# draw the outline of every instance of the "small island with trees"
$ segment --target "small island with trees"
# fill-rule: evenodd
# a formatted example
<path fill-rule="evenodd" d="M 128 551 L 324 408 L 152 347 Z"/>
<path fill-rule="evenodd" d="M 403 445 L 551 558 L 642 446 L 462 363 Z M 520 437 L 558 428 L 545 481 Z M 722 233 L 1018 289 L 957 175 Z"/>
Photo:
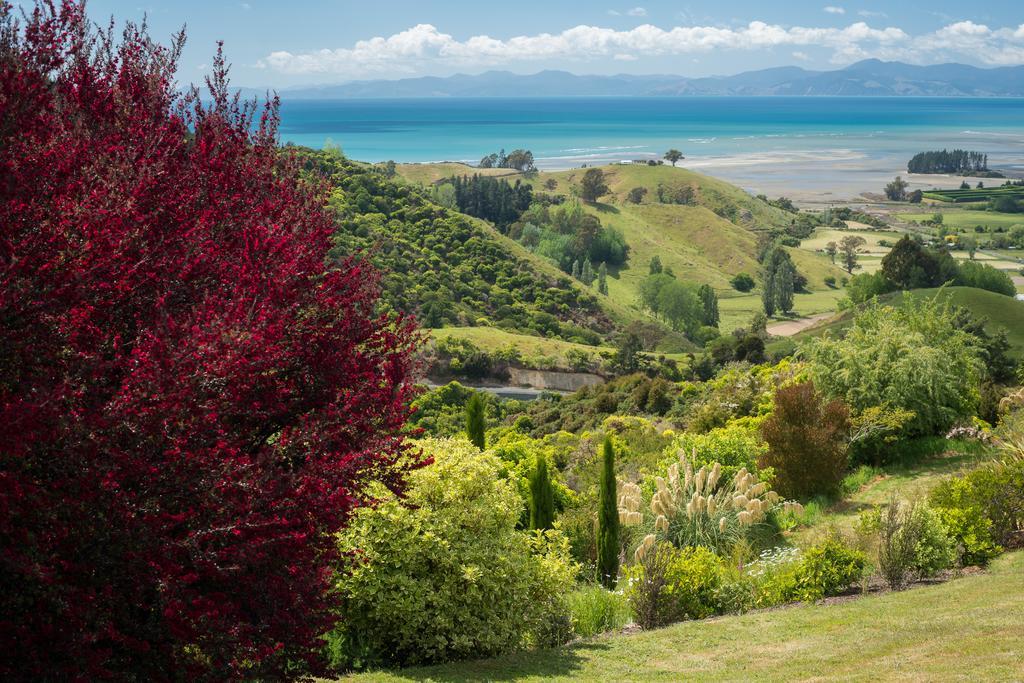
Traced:
<path fill-rule="evenodd" d="M 908 163 L 907 168 L 909 173 L 925 174 L 950 174 L 981 177 L 1004 177 L 1001 172 L 989 170 L 987 154 L 979 152 L 956 149 L 950 151 L 945 149 L 940 151 L 930 151 L 917 153 Z"/>

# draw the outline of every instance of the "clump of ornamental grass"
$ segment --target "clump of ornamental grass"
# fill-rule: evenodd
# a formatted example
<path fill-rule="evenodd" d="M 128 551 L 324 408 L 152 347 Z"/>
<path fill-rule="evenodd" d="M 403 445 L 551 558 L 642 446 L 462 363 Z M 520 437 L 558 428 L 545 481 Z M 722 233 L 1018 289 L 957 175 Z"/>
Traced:
<path fill-rule="evenodd" d="M 653 532 L 644 538 L 636 553 L 638 561 L 660 536 L 677 547 L 704 546 L 721 555 L 728 555 L 731 549 L 748 540 L 760 526 L 765 525 L 769 514 L 776 510 L 798 514 L 803 508 L 797 503 L 783 500 L 753 473 L 742 467 L 732 478 L 722 478 L 722 466 L 715 461 L 694 471 L 691 459 L 682 451 L 677 462 L 668 467 L 667 478 L 655 477 L 656 489 L 649 506 L 653 520 Z M 627 526 L 639 526 L 645 522 L 642 506 L 642 491 L 636 483 L 622 484 L 619 505 L 620 524 Z"/>

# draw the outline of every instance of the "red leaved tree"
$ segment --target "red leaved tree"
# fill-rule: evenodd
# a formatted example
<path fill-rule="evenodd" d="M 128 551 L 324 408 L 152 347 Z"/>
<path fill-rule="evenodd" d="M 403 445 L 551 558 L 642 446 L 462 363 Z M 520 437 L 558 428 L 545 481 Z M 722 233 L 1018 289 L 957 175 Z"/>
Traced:
<path fill-rule="evenodd" d="M 400 491 L 405 468 L 413 466 L 400 437 L 410 391 L 411 348 L 417 340 L 410 323 L 376 314 L 376 279 L 361 260 L 326 264 L 332 225 L 323 208 L 323 188 L 300 180 L 298 169 L 276 146 L 276 103 L 259 110 L 228 96 L 223 60 L 217 59 L 208 104 L 177 91 L 173 78 L 182 41 L 167 49 L 151 42 L 143 29 L 129 26 L 120 40 L 92 28 L 80 3 L 45 4 L 20 21 L 8 3 L 0 7 L 0 678 L 228 679 L 289 676 L 316 669 L 319 641 L 335 620 L 330 592 L 335 533 L 368 497 L 370 481 Z"/>

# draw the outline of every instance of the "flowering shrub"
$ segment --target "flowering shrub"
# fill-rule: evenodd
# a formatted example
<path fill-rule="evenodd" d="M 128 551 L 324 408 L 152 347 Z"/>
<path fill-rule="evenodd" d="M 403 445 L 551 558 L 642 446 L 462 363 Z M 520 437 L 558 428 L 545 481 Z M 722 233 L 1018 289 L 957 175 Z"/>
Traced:
<path fill-rule="evenodd" d="M 0 2 L 0 354 L 0 639 L 0 679 L 273 679 L 319 669 L 320 635 L 336 621 L 330 578 L 335 534 L 371 495 L 369 482 L 400 492 L 404 469 L 400 433 L 411 392 L 411 325 L 377 315 L 377 276 L 356 259 L 326 260 L 334 224 L 323 208 L 324 192 L 276 144 L 277 105 L 259 111 L 230 97 L 223 60 L 217 57 L 207 102 L 178 90 L 174 75 L 181 43 L 164 49 L 131 25 L 118 45 L 115 32 L 97 32 L 80 2 L 41 3 L 19 27 L 12 3 Z"/>
<path fill-rule="evenodd" d="M 341 626 L 329 636 L 333 663 L 344 668 L 381 664 L 406 665 L 494 655 L 530 644 L 548 645 L 561 643 L 570 636 L 570 615 L 566 600 L 577 569 L 568 559 L 568 544 L 558 532 L 534 533 L 516 531 L 522 503 L 514 484 L 500 477 L 501 461 L 490 453 L 482 453 L 462 439 L 424 441 L 424 450 L 435 463 L 411 474 L 407 501 L 390 500 L 374 508 L 362 508 L 340 538 L 341 548 L 355 552 L 353 572 L 340 578 L 337 587 L 343 603 Z"/>
<path fill-rule="evenodd" d="M 648 548 L 656 537 L 667 539 L 677 547 L 702 546 L 726 555 L 739 543 L 747 539 L 761 526 L 765 525 L 770 512 L 777 510 L 796 510 L 799 504 L 784 501 L 743 467 L 732 478 L 722 479 L 722 467 L 717 463 L 702 467 L 695 472 L 688 456 L 680 452 L 679 461 L 668 468 L 668 479 L 655 477 L 656 490 L 650 502 L 654 533 L 643 541 Z M 645 517 L 641 511 L 642 491 L 638 484 L 626 483 L 621 486 L 619 505 L 620 522 L 627 527 L 644 524 Z M 684 468 L 680 477 L 680 464 Z"/>
<path fill-rule="evenodd" d="M 831 538 L 802 552 L 796 548 L 776 548 L 764 551 L 747 569 L 748 575 L 753 578 L 755 586 L 754 604 L 758 607 L 768 607 L 795 601 L 813 601 L 842 592 L 862 577 L 866 568 L 866 558 L 863 553 L 849 548 L 838 539 Z"/>
<path fill-rule="evenodd" d="M 992 436 L 990 432 L 981 427 L 976 425 L 957 425 L 950 429 L 944 437 L 948 440 L 967 440 L 978 441 L 984 443 L 990 443 Z"/>

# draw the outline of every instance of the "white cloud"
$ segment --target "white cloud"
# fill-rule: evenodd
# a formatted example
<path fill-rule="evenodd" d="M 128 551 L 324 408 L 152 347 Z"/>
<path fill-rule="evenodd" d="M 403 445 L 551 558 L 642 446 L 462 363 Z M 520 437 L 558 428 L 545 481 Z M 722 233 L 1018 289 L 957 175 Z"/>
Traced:
<path fill-rule="evenodd" d="M 885 12 L 865 10 L 859 10 L 858 13 L 859 16 L 867 18 L 885 18 L 888 16 Z"/>
<path fill-rule="evenodd" d="M 583 24 L 560 32 L 497 38 L 481 34 L 460 40 L 428 24 L 420 24 L 390 36 L 357 41 L 353 46 L 302 53 L 275 50 L 259 61 L 259 66 L 288 74 L 329 74 L 357 77 L 394 73 L 417 73 L 428 63 L 464 68 L 546 60 L 582 61 L 608 59 L 622 61 L 669 55 L 690 55 L 715 51 L 745 51 L 789 47 L 804 55 L 802 47 L 818 47 L 831 51 L 831 62 L 842 64 L 869 57 L 922 63 L 950 60 L 958 55 L 992 64 L 1024 64 L 1024 27 L 995 29 L 969 21 L 954 22 L 932 33 L 913 36 L 896 27 L 874 28 L 861 20 L 842 28 L 785 26 L 754 20 L 745 26 L 732 28 L 717 26 L 678 26 L 666 30 L 647 23 L 625 31 Z"/>
<path fill-rule="evenodd" d="M 799 51 L 792 52 L 792 56 L 797 59 L 803 61 L 807 61 L 811 59 L 807 53 Z"/>
<path fill-rule="evenodd" d="M 837 6 L 827 6 L 823 8 L 824 12 L 832 14 L 840 15 L 844 15 L 846 11 L 845 8 Z"/>
<path fill-rule="evenodd" d="M 606 12 L 611 16 L 620 16 L 620 12 L 616 10 L 612 9 L 610 9 Z"/>
<path fill-rule="evenodd" d="M 647 15 L 647 10 L 642 7 L 635 7 L 627 11 L 627 15 L 634 17 L 643 17 Z"/>

